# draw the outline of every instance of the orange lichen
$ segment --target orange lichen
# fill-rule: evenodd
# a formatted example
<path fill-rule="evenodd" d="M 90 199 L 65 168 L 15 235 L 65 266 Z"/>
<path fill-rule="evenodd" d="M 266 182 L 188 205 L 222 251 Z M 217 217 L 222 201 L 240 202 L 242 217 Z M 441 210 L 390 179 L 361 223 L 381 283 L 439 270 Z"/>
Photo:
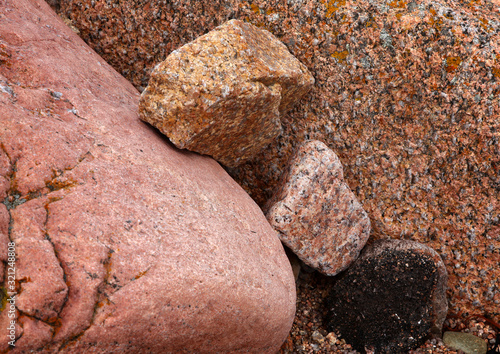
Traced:
<path fill-rule="evenodd" d="M 455 72 L 453 71 L 457 70 L 460 65 L 462 61 L 461 57 L 451 56 L 446 58 L 446 68 L 445 68 L 448 73 Z"/>
<path fill-rule="evenodd" d="M 259 6 L 258 6 L 254 4 L 250 4 L 250 7 L 253 12 L 257 14 L 260 14 L 260 10 Z"/>
<path fill-rule="evenodd" d="M 326 16 L 327 18 L 331 18 L 334 14 L 337 11 L 346 4 L 346 0 L 327 0 L 329 1 L 324 0 L 323 3 L 325 4 L 326 8 Z"/>
<path fill-rule="evenodd" d="M 66 190 L 78 184 L 77 183 L 77 182 L 73 180 L 69 179 L 65 180 L 53 179 L 53 180 L 46 182 L 46 186 L 51 192 L 56 191 L 62 189 L 66 189 Z"/>
<path fill-rule="evenodd" d="M 487 31 L 489 31 L 490 24 L 489 21 L 483 18 L 479 18 L 480 24 L 481 27 Z"/>
<path fill-rule="evenodd" d="M 141 272 L 133 278 L 136 280 L 140 278 L 145 275 L 148 271 L 149 270 L 146 270 Z"/>
<path fill-rule="evenodd" d="M 8 297 L 7 293 L 7 289 L 3 287 L 0 287 L 0 311 L 2 311 L 5 309 L 7 302 Z"/>
<path fill-rule="evenodd" d="M 367 27 L 379 28 L 379 27 L 374 18 L 370 16 L 370 17 L 366 23 L 365 22 L 365 27 L 366 27 L 369 28 Z"/>
<path fill-rule="evenodd" d="M 493 67 L 492 69 L 492 73 L 495 77 L 500 78 L 500 67 Z"/>
<path fill-rule="evenodd" d="M 345 61 L 348 55 L 349 54 L 347 50 L 343 50 L 345 51 L 336 51 L 330 55 L 335 58 L 340 62 L 341 61 Z"/>
<path fill-rule="evenodd" d="M 390 7 L 395 8 L 406 8 L 407 2 L 403 0 L 394 0 L 388 4 Z"/>
<path fill-rule="evenodd" d="M 429 21 L 429 24 L 433 27 L 440 32 L 442 30 L 443 22 L 442 18 L 439 18 L 436 10 L 432 8 L 431 7 L 429 11 L 431 15 L 432 15 Z"/>
<path fill-rule="evenodd" d="M 273 9 L 267 9 L 265 12 L 267 16 L 277 13 L 278 12 Z"/>
<path fill-rule="evenodd" d="M 63 197 L 49 197 L 49 203 L 57 202 L 58 201 L 63 199 Z"/>
<path fill-rule="evenodd" d="M 469 0 L 468 6 L 473 10 L 474 10 L 477 8 L 474 6 L 480 4 L 480 0 L 471 0 L 470 2 Z"/>

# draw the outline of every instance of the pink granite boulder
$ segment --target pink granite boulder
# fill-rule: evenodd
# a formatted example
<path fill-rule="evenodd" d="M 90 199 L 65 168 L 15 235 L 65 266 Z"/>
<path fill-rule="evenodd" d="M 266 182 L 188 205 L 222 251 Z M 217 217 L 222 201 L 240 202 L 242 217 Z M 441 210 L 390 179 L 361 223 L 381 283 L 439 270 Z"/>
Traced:
<path fill-rule="evenodd" d="M 289 163 L 288 169 L 283 176 L 273 196 L 266 206 L 266 216 L 269 222 L 279 234 L 282 241 L 305 263 L 326 275 L 335 275 L 348 267 L 351 262 L 355 260 L 368 239 L 370 232 L 370 219 L 344 180 L 342 165 L 336 154 L 321 141 L 306 141 L 295 153 Z"/>
<path fill-rule="evenodd" d="M 204 351 L 272 353 L 277 351 L 291 327 L 295 309 L 295 286 L 291 268 L 279 240 L 258 207 L 212 158 L 177 150 L 152 128 L 138 119 L 139 92 L 80 40 L 41 0 L 10 0 L 3 3 L 0 19 L 0 250 L 2 287 L 8 291 L 2 302 L 0 352 L 25 353 L 31 350 L 68 353 L 129 353 L 200 352 Z M 15 282 L 10 289 L 5 268 L 8 242 L 15 243 Z M 7 329 L 13 319 L 14 347 L 7 343 Z M 9 318 L 10 303 L 5 301 L 14 294 L 13 318 Z"/>

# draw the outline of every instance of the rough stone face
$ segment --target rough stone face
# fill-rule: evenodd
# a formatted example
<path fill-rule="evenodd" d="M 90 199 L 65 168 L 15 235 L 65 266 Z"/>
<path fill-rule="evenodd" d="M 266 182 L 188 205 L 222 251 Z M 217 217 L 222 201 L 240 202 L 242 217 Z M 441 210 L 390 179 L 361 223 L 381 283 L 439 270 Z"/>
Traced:
<path fill-rule="evenodd" d="M 480 338 L 469 333 L 455 332 L 448 331 L 443 334 L 443 342 L 449 347 L 454 350 L 460 350 L 466 354 L 487 354 L 487 345 L 486 341 Z"/>
<path fill-rule="evenodd" d="M 14 241 L 16 246 L 16 347 L 9 353 L 27 353 L 31 351 L 71 353 L 132 353 L 201 352 L 205 351 L 275 353 L 286 337 L 293 319 L 295 307 L 295 287 L 293 274 L 281 243 L 258 207 L 212 158 L 178 150 L 152 128 L 138 119 L 139 93 L 68 28 L 42 0 L 7 0 L 1 4 L 0 22 L 0 249 L 2 290 L 6 287 L 7 242 Z M 7 352 L 8 310 L 0 312 L 0 352 Z"/>
<path fill-rule="evenodd" d="M 428 334 L 432 333 L 440 336 L 443 323 L 447 313 L 446 287 L 447 281 L 447 272 L 441 257 L 432 249 L 417 242 L 405 240 L 378 240 L 364 249 L 362 254 L 334 285 L 330 294 L 328 307 L 329 311 L 328 318 L 329 327 L 338 331 L 359 352 L 372 347 L 377 353 L 406 353 L 422 344 Z"/>
<path fill-rule="evenodd" d="M 273 35 L 250 24 L 235 20 L 231 20 L 173 52 L 161 63 L 157 65 L 152 73 L 148 86 L 142 94 L 139 108 L 140 118 L 156 127 L 178 147 L 212 156 L 226 166 L 234 167 L 254 157 L 281 133 L 280 115 L 290 109 L 293 103 L 307 92 L 315 81 L 304 65 L 297 61 Z"/>
<path fill-rule="evenodd" d="M 344 180 L 342 166 L 340 161 L 333 151 L 320 141 L 309 141 L 301 145 L 290 161 L 288 169 L 277 188 L 275 193 L 266 206 L 266 216 L 269 222 L 279 234 L 282 241 L 305 263 L 326 275 L 335 275 L 348 267 L 351 262 L 356 259 L 367 240 L 370 233 L 370 219 Z"/>
<path fill-rule="evenodd" d="M 441 253 L 450 275 L 449 294 L 452 313 L 483 313 L 500 323 L 500 190 L 498 186 L 500 182 L 500 94 L 499 1 L 405 0 L 399 1 L 345 0 L 215 0 L 208 2 L 184 0 L 173 3 L 157 0 L 144 5 L 143 1 L 63 0 L 62 8 L 82 32 L 82 37 L 139 88 L 145 87 L 151 69 L 172 51 L 231 18 L 243 19 L 268 30 L 287 46 L 290 52 L 310 69 L 316 80 L 314 88 L 295 109 L 282 116 L 283 134 L 256 160 L 230 172 L 262 206 L 272 194 L 292 152 L 305 139 L 321 140 L 338 154 L 351 189 L 371 217 L 373 237 L 409 238 L 427 244 Z"/>

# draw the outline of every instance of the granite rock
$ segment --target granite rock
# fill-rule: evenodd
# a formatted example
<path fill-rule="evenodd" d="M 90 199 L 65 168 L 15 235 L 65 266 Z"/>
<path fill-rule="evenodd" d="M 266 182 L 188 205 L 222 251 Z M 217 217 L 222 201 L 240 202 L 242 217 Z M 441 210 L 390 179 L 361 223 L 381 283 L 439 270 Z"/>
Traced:
<path fill-rule="evenodd" d="M 337 280 L 332 288 L 328 302 L 329 315 L 327 319 L 330 329 L 337 330 L 356 350 L 363 351 L 370 348 L 378 353 L 405 353 L 420 346 L 429 334 L 440 336 L 443 323 L 447 313 L 447 301 L 446 296 L 447 272 L 441 257 L 432 249 L 415 241 L 386 239 L 376 241 L 365 248 L 362 254 L 346 272 Z"/>
<path fill-rule="evenodd" d="M 441 253 L 449 274 L 449 297 L 452 313 L 482 313 L 500 323 L 500 188 L 500 96 L 499 1 L 405 0 L 398 1 L 380 0 L 215 0 L 208 2 L 186 0 L 171 2 L 156 0 L 146 4 L 137 0 L 63 0 L 61 6 L 64 13 L 74 21 L 84 39 L 138 88 L 144 88 L 152 68 L 172 51 L 231 18 L 238 18 L 268 30 L 280 40 L 298 60 L 305 64 L 316 80 L 314 88 L 297 107 L 281 117 L 283 132 L 258 159 L 231 170 L 231 175 L 263 206 L 273 192 L 294 149 L 306 139 L 322 140 L 339 156 L 351 189 L 370 216 L 373 238 L 410 238 L 428 245 Z"/>
<path fill-rule="evenodd" d="M 154 129 L 139 120 L 137 109 L 140 97 L 136 89 L 93 51 L 62 22 L 43 0 L 8 0 L 2 2 L 0 16 L 0 247 L 2 290 L 6 289 L 5 267 L 8 241 L 15 242 L 16 249 L 15 348 L 9 348 L 4 333 L 0 341 L 0 352 L 25 353 L 33 351 L 51 353 L 131 353 L 200 352 L 205 351 L 275 353 L 287 336 L 295 312 L 295 287 L 293 274 L 280 241 L 257 205 L 212 158 L 176 149 Z M 0 312 L 0 326 L 5 334 L 11 320 L 5 310 Z M 2 291 L 2 304 L 10 307 Z"/>
<path fill-rule="evenodd" d="M 287 170 L 265 208 L 268 221 L 279 234 L 282 242 L 287 246 L 305 263 L 326 275 L 335 275 L 344 270 L 356 259 L 368 239 L 370 232 L 370 219 L 344 180 L 342 165 L 336 154 L 322 142 L 313 140 L 306 142 L 300 146 L 291 159 Z"/>
<path fill-rule="evenodd" d="M 460 350 L 466 354 L 487 354 L 487 345 L 486 341 L 480 338 L 469 333 L 455 332 L 448 331 L 443 333 L 443 341 L 445 345 L 454 350 Z"/>
<path fill-rule="evenodd" d="M 289 110 L 295 101 L 305 94 L 313 85 L 314 79 L 304 66 L 290 54 L 286 47 L 267 31 L 238 20 L 231 20 L 173 52 L 153 70 L 148 85 L 142 94 L 139 109 L 141 119 L 153 125 L 169 138 L 177 147 L 212 156 L 226 166 L 233 167 L 253 158 L 274 140 L 281 132 L 280 115 Z"/>

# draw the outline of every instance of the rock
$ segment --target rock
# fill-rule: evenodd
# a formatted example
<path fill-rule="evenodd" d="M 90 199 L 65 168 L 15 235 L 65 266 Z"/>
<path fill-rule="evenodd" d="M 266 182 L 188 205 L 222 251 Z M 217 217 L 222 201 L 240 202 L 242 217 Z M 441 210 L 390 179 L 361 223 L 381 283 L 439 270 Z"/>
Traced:
<path fill-rule="evenodd" d="M 289 53 L 286 47 L 269 32 L 238 20 L 231 20 L 173 52 L 153 70 L 148 86 L 142 94 L 139 109 L 141 119 L 155 126 L 178 147 L 212 156 L 225 165 L 233 167 L 253 158 L 281 133 L 280 115 L 290 109 L 292 105 L 312 87 L 314 80 L 306 68 Z"/>
<path fill-rule="evenodd" d="M 335 275 L 348 267 L 357 257 L 368 239 L 370 231 L 370 219 L 344 180 L 341 162 L 333 151 L 320 141 L 309 141 L 301 145 L 290 161 L 288 169 L 277 188 L 275 193 L 266 206 L 266 216 L 269 222 L 279 234 L 282 242 L 290 248 L 303 262 L 326 275 Z"/>
<path fill-rule="evenodd" d="M 333 1 L 319 0 L 229 0 L 165 2 L 157 0 L 147 3 L 136 0 L 121 1 L 118 13 L 113 2 L 101 0 L 63 0 L 62 9 L 82 32 L 82 37 L 139 88 L 145 87 L 151 69 L 173 50 L 234 17 L 268 30 L 279 39 L 298 60 L 305 64 L 316 80 L 314 88 L 295 109 L 281 116 L 283 132 L 259 158 L 229 171 L 262 207 L 272 194 L 294 149 L 308 138 L 325 142 L 340 157 L 349 186 L 370 216 L 373 238 L 410 238 L 430 246 L 442 255 L 449 274 L 450 311 L 454 313 L 489 313 L 496 322 L 500 322 L 500 270 L 499 264 L 500 234 L 500 143 L 500 96 L 499 15 L 498 0 L 458 1 L 444 0 L 396 1 L 346 0 Z"/>
<path fill-rule="evenodd" d="M 311 336 L 314 341 L 318 343 L 323 343 L 325 341 L 325 337 L 318 331 L 314 331 Z"/>
<path fill-rule="evenodd" d="M 454 350 L 460 350 L 467 354 L 486 354 L 487 350 L 487 343 L 482 339 L 469 333 L 446 331 L 443 335 L 443 340 L 444 344 Z"/>
<path fill-rule="evenodd" d="M 328 301 L 328 316 L 327 321 L 330 329 L 338 331 L 346 341 L 359 351 L 371 348 L 378 353 L 404 353 L 421 345 L 430 333 L 440 336 L 443 323 L 447 313 L 446 287 L 447 281 L 447 273 L 440 256 L 431 248 L 413 241 L 403 240 L 378 240 L 364 249 L 361 255 L 333 286 Z"/>
<path fill-rule="evenodd" d="M 154 129 L 139 120 L 137 109 L 140 97 L 136 89 L 67 28 L 43 0 L 17 0 L 3 2 L 0 20 L 0 241 L 2 303 L 9 307 L 0 313 L 1 340 L 0 352 L 25 353 L 32 351 L 67 353 L 131 353 L 200 352 L 205 351 L 275 353 L 289 332 L 295 312 L 295 291 L 294 276 L 280 241 L 259 208 L 212 158 L 176 149 Z M 9 347 L 5 335 L 10 324 L 10 306 L 3 291 L 7 286 L 7 244 L 10 240 L 16 244 L 15 325 L 16 347 Z"/>
<path fill-rule="evenodd" d="M 301 269 L 301 262 L 299 258 L 289 249 L 285 246 L 285 251 L 293 271 L 294 277 L 296 282 L 297 282 Z"/>

